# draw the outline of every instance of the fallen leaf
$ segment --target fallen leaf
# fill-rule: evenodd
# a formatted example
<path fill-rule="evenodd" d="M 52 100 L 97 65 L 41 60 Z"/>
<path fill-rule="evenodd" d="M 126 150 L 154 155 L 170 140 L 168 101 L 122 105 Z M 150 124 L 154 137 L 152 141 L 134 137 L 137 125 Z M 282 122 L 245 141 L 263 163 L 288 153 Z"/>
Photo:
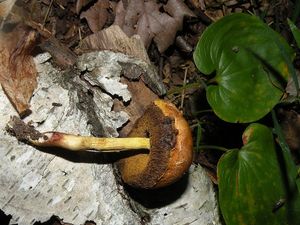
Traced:
<path fill-rule="evenodd" d="M 126 5 L 123 0 L 119 2 L 116 7 L 116 16 L 114 24 L 119 25 L 126 34 L 130 37 L 135 34 L 138 34 L 141 38 L 146 48 L 148 48 L 153 38 L 160 52 L 164 52 L 175 40 L 176 32 L 182 29 L 183 20 L 184 16 L 188 16 L 192 17 L 196 15 L 181 1 L 177 0 L 169 0 L 167 4 L 164 6 L 155 2 L 154 0 L 150 1 L 130 0 Z M 161 11 L 163 7 L 164 12 Z"/>
<path fill-rule="evenodd" d="M 121 1 L 120 0 L 116 7 L 116 15 L 114 23 L 115 25 L 119 25 L 125 33 L 126 34 L 130 37 L 135 34 L 136 34 L 135 29 L 139 19 L 145 12 L 145 5 L 144 1 L 137 0 L 133 0 L 125 1 Z"/>
<path fill-rule="evenodd" d="M 161 13 L 159 10 L 160 6 L 154 2 L 150 1 L 151 2 L 145 2 L 145 7 L 146 11 L 141 17 L 137 25 L 137 34 L 141 36 L 144 41 L 146 48 L 150 45 L 152 39 L 154 38 L 155 43 L 156 43 L 159 50 L 161 52 L 165 51 L 174 41 L 176 33 L 179 27 L 176 20 L 169 15 L 165 13 Z M 147 34 L 147 36 L 144 35 Z"/>
<path fill-rule="evenodd" d="M 77 0 L 76 5 L 76 12 L 78 15 L 81 10 L 82 8 L 83 7 L 90 3 L 91 2 L 93 1 L 91 0 Z"/>
<path fill-rule="evenodd" d="M 110 8 L 110 4 L 108 0 L 98 0 L 95 4 L 86 11 L 82 12 L 80 16 L 81 19 L 84 18 L 86 19 L 89 26 L 93 33 L 94 33 L 101 30 L 104 26 L 108 18 L 108 13 L 109 15 L 108 9 Z"/>
<path fill-rule="evenodd" d="M 113 25 L 96 33 L 88 36 L 83 40 L 79 49 L 77 49 L 77 53 L 88 52 L 94 50 L 108 50 L 121 53 L 141 59 L 146 62 L 151 63 L 146 50 L 139 36 L 133 36 L 130 38 L 121 30 L 119 26 Z"/>
<path fill-rule="evenodd" d="M 204 1 L 194 0 L 188 0 L 189 4 L 191 4 L 194 8 L 204 10 L 205 9 L 205 5 Z"/>
<path fill-rule="evenodd" d="M 30 30 L 22 25 L 19 25 L 10 32 L 8 33 L 1 32 L 0 45 L 0 83 L 6 94 L 20 115 L 24 115 L 29 108 L 29 101 L 36 86 L 37 85 L 36 80 L 37 73 L 33 59 L 30 53 L 35 43 L 37 35 L 35 31 Z"/>
<path fill-rule="evenodd" d="M 180 30 L 182 28 L 184 16 L 195 17 L 195 15 L 185 4 L 182 0 L 168 0 L 167 4 L 164 6 L 164 10 L 169 14 L 177 21 Z"/>
<path fill-rule="evenodd" d="M 116 99 L 114 101 L 114 110 L 117 112 L 122 111 L 126 112 L 129 116 L 130 120 L 119 132 L 121 137 L 126 137 L 132 129 L 133 126 L 137 120 L 139 118 L 143 115 L 148 105 L 158 98 L 159 97 L 148 88 L 147 87 L 142 80 L 136 81 L 130 81 L 124 78 L 123 78 L 121 83 L 125 83 L 128 87 L 127 88 L 131 94 L 132 96 L 131 101 L 129 105 L 125 105 L 120 101 Z"/>
<path fill-rule="evenodd" d="M 5 1 L 1 1 L 0 4 L 0 19 L 6 20 L 5 19 L 8 15 L 12 9 L 16 1 L 17 0 L 3 0 Z"/>

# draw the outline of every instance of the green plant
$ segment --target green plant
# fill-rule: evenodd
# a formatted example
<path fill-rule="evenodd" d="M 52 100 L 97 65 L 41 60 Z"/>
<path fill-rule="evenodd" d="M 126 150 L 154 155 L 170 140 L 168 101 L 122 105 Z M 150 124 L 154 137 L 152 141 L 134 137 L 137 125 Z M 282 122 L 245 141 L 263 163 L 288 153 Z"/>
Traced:
<path fill-rule="evenodd" d="M 272 130 L 264 125 L 257 123 L 250 124 L 246 129 L 242 137 L 244 146 L 240 149 L 233 149 L 226 152 L 218 162 L 219 202 L 222 214 L 227 225 L 286 224 L 293 225 L 299 224 L 300 218 L 300 211 L 299 184 L 296 167 L 292 159 L 290 151 L 285 143 L 273 108 L 279 103 L 284 93 L 285 83 L 291 74 L 295 80 L 295 70 L 292 65 L 294 53 L 285 40 L 278 34 L 256 17 L 240 13 L 224 17 L 207 28 L 202 35 L 194 53 L 194 61 L 199 70 L 205 75 L 211 78 L 207 83 L 206 92 L 208 102 L 217 116 L 225 121 L 235 123 L 239 122 L 248 123 L 257 121 L 271 112 L 274 124 L 274 128 L 281 148 L 278 152 L 273 136 Z M 293 33 L 299 35 L 297 28 L 292 27 Z M 299 85 L 295 82 L 297 90 Z"/>
<path fill-rule="evenodd" d="M 263 125 L 257 123 L 253 123 L 248 126 L 243 135 L 244 146 L 240 149 L 234 149 L 223 155 L 218 164 L 218 173 L 220 190 L 219 199 L 222 212 L 225 220 L 227 224 L 270 224 L 274 225 L 291 224 L 297 224 L 299 221 L 299 216 L 297 214 L 300 204 L 298 194 L 292 199 L 287 200 L 286 186 L 282 178 L 280 165 L 276 154 L 275 145 L 271 129 Z M 293 217 L 289 216 L 293 213 Z"/>
<path fill-rule="evenodd" d="M 283 93 L 280 80 L 274 78 L 273 74 L 268 71 L 256 55 L 264 59 L 282 75 L 282 79 L 286 80 L 288 76 L 287 66 L 283 55 L 278 47 L 279 44 L 287 53 L 291 58 L 293 54 L 292 50 L 280 35 L 271 29 L 257 18 L 253 16 L 238 13 L 227 16 L 218 21 L 206 29 L 197 45 L 194 55 L 194 60 L 199 70 L 206 75 L 210 75 L 215 72 L 216 75 L 209 81 L 207 89 L 207 99 L 216 114 L 222 119 L 229 122 L 250 122 L 258 120 L 270 112 L 273 107 L 277 104 Z"/>

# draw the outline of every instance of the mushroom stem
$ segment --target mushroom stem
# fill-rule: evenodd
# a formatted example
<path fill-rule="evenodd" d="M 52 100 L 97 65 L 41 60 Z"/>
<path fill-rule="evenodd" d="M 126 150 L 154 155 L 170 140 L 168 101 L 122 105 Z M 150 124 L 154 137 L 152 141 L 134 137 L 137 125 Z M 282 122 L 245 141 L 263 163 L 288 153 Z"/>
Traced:
<path fill-rule="evenodd" d="M 35 140 L 29 139 L 31 143 L 37 146 L 48 147 L 58 147 L 67 149 L 73 151 L 78 151 L 91 150 L 91 149 L 99 151 L 122 151 L 138 149 L 150 149 L 150 139 L 148 138 L 137 137 L 123 138 L 102 138 L 86 136 L 80 136 L 69 134 L 57 132 L 47 132 L 43 133 L 41 137 Z"/>

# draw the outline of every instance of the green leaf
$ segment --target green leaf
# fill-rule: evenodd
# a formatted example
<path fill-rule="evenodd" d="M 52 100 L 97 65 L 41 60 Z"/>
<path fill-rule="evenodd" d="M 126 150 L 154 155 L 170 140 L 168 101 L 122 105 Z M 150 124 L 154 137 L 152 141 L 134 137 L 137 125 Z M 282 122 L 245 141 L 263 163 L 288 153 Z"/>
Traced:
<path fill-rule="evenodd" d="M 292 50 L 281 36 L 270 28 L 255 16 L 240 13 L 236 13 L 224 17 L 207 28 L 201 37 L 194 53 L 194 61 L 199 70 L 206 75 L 210 75 L 215 73 L 215 77 L 210 81 L 207 90 L 207 99 L 216 114 L 222 119 L 229 122 L 250 122 L 258 120 L 267 114 L 279 101 L 283 93 L 280 89 L 281 80 L 275 79 L 274 73 L 270 72 L 266 65 L 267 64 L 277 72 L 283 81 L 288 80 L 289 72 L 284 56 L 282 54 L 282 48 L 291 59 L 293 55 Z"/>
<path fill-rule="evenodd" d="M 297 94 L 297 98 L 299 95 L 299 84 L 298 79 L 295 68 L 293 67 L 292 62 L 286 59 L 286 61 L 288 65 L 289 69 L 291 72 L 292 77 L 295 87 Z M 300 48 L 300 31 L 292 21 L 288 19 L 288 23 L 294 37 L 294 38 L 296 41 L 298 48 Z"/>
<path fill-rule="evenodd" d="M 300 48 L 300 31 L 294 23 L 289 19 L 288 18 L 288 23 L 294 37 L 296 41 L 298 48 Z"/>
<path fill-rule="evenodd" d="M 286 175 L 285 173 L 286 180 L 290 189 L 295 189 L 297 188 L 299 192 L 300 190 L 300 180 L 297 178 L 299 177 L 298 170 L 293 160 L 293 158 L 289 147 L 285 140 L 284 135 L 278 121 L 274 110 L 273 109 L 271 113 L 274 126 L 274 130 L 276 135 L 277 135 L 277 141 L 279 145 L 281 148 L 281 155 L 278 157 L 284 162 L 286 171 L 285 170 Z M 290 192 L 293 190 L 289 190 Z"/>
<path fill-rule="evenodd" d="M 286 184 L 282 176 L 282 165 L 279 163 L 271 130 L 267 126 L 255 123 L 248 126 L 243 135 L 243 140 L 244 146 L 240 149 L 233 149 L 223 155 L 218 164 L 219 196 L 219 201 L 222 214 L 227 225 L 283 225 L 287 224 L 292 225 L 297 225 L 300 220 L 300 200 L 298 191 L 293 196 L 287 195 Z"/>

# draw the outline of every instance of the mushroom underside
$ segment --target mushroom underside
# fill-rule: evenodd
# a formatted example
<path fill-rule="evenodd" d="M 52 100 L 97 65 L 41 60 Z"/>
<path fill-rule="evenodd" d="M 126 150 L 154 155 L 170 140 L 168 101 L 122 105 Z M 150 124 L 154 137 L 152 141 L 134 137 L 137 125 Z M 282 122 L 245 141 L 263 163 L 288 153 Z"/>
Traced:
<path fill-rule="evenodd" d="M 174 148 L 176 144 L 176 137 L 178 132 L 175 126 L 174 118 L 165 116 L 161 109 L 155 104 L 151 104 L 140 119 L 139 118 L 129 135 L 131 137 L 149 137 L 151 146 L 149 154 L 140 154 L 128 157 L 123 159 L 118 162 L 118 167 L 121 173 L 122 178 L 124 182 L 134 187 L 150 189 L 155 187 L 167 170 L 171 152 Z"/>

